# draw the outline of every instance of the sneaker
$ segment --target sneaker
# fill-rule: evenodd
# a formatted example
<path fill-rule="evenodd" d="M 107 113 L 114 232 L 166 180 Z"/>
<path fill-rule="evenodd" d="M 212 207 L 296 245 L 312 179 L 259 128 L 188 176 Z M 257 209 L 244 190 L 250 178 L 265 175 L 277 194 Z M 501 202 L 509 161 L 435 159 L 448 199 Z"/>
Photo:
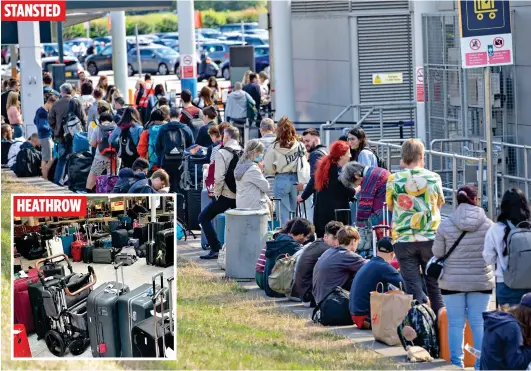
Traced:
<path fill-rule="evenodd" d="M 208 254 L 199 257 L 202 259 L 209 260 L 218 259 L 218 252 L 216 251 L 210 250 Z"/>
<path fill-rule="evenodd" d="M 311 306 L 311 302 L 302 302 L 303 306 L 307 308 L 310 308 Z"/>

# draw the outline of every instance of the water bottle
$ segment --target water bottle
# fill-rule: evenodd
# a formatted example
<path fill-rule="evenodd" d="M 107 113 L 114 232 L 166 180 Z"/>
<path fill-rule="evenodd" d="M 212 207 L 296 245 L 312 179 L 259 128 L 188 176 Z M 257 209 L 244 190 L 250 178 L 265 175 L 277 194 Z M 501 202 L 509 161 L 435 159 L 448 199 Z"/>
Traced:
<path fill-rule="evenodd" d="M 481 351 L 476 349 L 472 347 L 467 343 L 464 348 L 465 348 L 466 352 L 467 351 L 477 358 L 477 359 L 481 357 Z"/>

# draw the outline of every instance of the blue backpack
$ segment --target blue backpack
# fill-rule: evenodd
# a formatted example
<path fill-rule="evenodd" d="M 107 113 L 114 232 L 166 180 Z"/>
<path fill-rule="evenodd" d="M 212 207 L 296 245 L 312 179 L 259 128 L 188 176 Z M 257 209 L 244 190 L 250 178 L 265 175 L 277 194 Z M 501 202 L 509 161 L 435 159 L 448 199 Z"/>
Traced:
<path fill-rule="evenodd" d="M 177 225 L 177 240 L 181 240 L 185 237 L 185 233 L 183 228 L 178 222 Z"/>
<path fill-rule="evenodd" d="M 149 170 L 151 170 L 158 162 L 158 156 L 156 152 L 156 144 L 159 132 L 162 125 L 151 125 L 151 127 L 147 130 L 149 130 L 148 151 L 150 167 Z"/>

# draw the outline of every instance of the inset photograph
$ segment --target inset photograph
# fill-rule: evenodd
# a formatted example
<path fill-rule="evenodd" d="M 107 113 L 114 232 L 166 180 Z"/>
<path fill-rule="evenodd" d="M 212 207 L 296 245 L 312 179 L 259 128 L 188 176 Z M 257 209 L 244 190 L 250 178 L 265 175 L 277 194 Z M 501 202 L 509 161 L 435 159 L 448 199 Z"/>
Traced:
<path fill-rule="evenodd" d="M 13 359 L 26 358 L 154 358 L 175 359 L 175 278 L 176 221 L 173 196 L 42 196 L 14 195 L 13 200 L 13 316 Z"/>

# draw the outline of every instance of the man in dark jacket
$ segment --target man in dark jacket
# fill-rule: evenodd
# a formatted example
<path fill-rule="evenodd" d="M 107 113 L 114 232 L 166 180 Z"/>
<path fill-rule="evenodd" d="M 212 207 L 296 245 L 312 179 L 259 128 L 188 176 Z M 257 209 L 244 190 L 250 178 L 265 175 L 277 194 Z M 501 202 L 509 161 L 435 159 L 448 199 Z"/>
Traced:
<path fill-rule="evenodd" d="M 313 196 L 315 192 L 314 183 L 314 175 L 317 167 L 317 163 L 321 157 L 328 154 L 326 146 L 322 145 L 320 141 L 320 132 L 314 128 L 304 130 L 303 135 L 303 142 L 309 154 L 310 172 L 310 179 L 307 185 L 302 184 L 298 184 L 297 189 L 304 192 L 296 198 L 299 203 L 305 202 L 307 211 L 307 217 L 312 221 L 313 215 Z"/>
<path fill-rule="evenodd" d="M 528 369 L 531 364 L 531 344 L 529 344 L 529 334 L 531 323 L 518 323 L 524 318 L 517 318 L 518 316 L 523 317 L 527 315 L 528 321 L 531 314 L 531 293 L 527 293 L 522 298 L 520 304 L 509 313 L 499 311 L 483 312 L 484 326 L 483 341 L 481 345 L 480 370 L 521 370 Z M 475 348 L 479 348 L 478 344 Z"/>
<path fill-rule="evenodd" d="M 134 184 L 138 181 L 146 178 L 146 175 L 149 168 L 149 162 L 142 158 L 137 158 L 133 163 L 131 168 L 122 168 L 118 174 L 119 178 L 112 192 L 113 193 L 128 193 L 133 184 Z"/>
<path fill-rule="evenodd" d="M 388 291 L 388 285 L 391 284 L 405 291 L 405 283 L 400 273 L 389 263 L 394 259 L 393 245 L 390 238 L 384 238 L 378 241 L 376 256 L 360 268 L 353 281 L 350 290 L 349 308 L 353 321 L 359 328 L 370 328 L 371 321 L 370 312 L 370 293 L 376 290 L 376 286 L 382 282 L 384 292 Z"/>
<path fill-rule="evenodd" d="M 170 192 L 179 192 L 179 185 L 183 171 L 182 166 L 184 158 L 184 150 L 194 144 L 193 135 L 189 127 L 179 121 L 179 111 L 176 107 L 170 108 L 170 121 L 161 127 L 156 144 L 156 151 L 158 155 L 159 166 L 163 168 L 168 174 L 170 178 Z"/>
<path fill-rule="evenodd" d="M 72 111 L 79 119 L 83 128 L 87 128 L 86 116 L 81 101 L 72 97 L 73 92 L 73 88 L 71 84 L 65 82 L 60 88 L 62 98 L 55 103 L 49 112 L 49 123 L 53 131 L 54 140 L 59 142 L 59 156 L 54 176 L 54 183 L 61 185 L 62 178 L 63 179 L 67 156 L 72 153 L 72 140 L 66 140 L 64 137 L 63 121 L 68 115 L 70 108 L 70 103 L 72 100 Z"/>
<path fill-rule="evenodd" d="M 51 75 L 47 74 L 43 76 L 43 94 L 46 98 L 46 94 L 52 94 L 59 98 L 60 98 L 60 94 L 54 89 L 53 88 L 53 79 Z M 47 101 L 43 102 L 46 103 L 46 102 Z"/>
<path fill-rule="evenodd" d="M 257 119 L 256 123 L 261 121 L 260 109 L 261 95 L 261 90 L 258 79 L 257 74 L 253 73 L 249 74 L 250 83 L 244 86 L 243 89 L 246 92 L 252 97 L 255 103 L 255 107 L 257 111 Z"/>
<path fill-rule="evenodd" d="M 8 83 L 8 90 L 1 94 L 1 113 L 4 118 L 4 122 L 8 124 L 10 123 L 7 114 L 7 101 L 8 97 L 11 92 L 18 92 L 19 90 L 19 84 L 18 80 L 14 79 L 10 79 Z"/>
<path fill-rule="evenodd" d="M 341 222 L 335 221 L 331 221 L 326 225 L 324 239 L 319 239 L 304 248 L 301 254 L 298 258 L 296 266 L 293 286 L 292 291 L 290 296 L 298 298 L 302 300 L 304 306 L 309 307 L 314 307 L 316 304 L 312 292 L 312 288 L 313 272 L 315 265 L 322 254 L 331 247 L 338 247 L 337 232 L 344 226 Z"/>
<path fill-rule="evenodd" d="M 134 174 L 141 179 L 132 185 L 129 191 L 131 194 L 135 193 L 139 194 L 152 193 L 164 193 L 160 190 L 169 186 L 169 176 L 163 169 L 159 169 L 152 174 L 151 178 L 148 178 L 144 175 L 143 179 L 141 173 Z"/>

